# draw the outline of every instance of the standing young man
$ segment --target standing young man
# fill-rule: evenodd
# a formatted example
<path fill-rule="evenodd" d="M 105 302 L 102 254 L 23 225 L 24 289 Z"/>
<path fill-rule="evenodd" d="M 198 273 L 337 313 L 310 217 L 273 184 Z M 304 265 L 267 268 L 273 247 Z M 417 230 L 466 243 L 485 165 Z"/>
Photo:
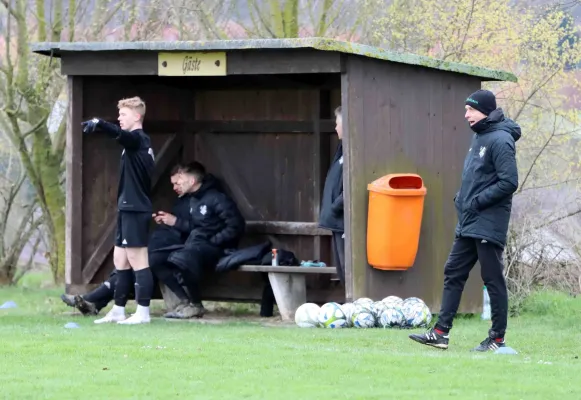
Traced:
<path fill-rule="evenodd" d="M 341 106 L 335 110 L 336 124 L 336 129 L 339 140 L 339 144 L 336 151 L 334 158 L 326 178 L 322 200 L 319 221 L 319 226 L 332 231 L 333 241 L 333 245 L 338 263 L 337 271 L 341 284 L 345 285 L 344 266 L 344 212 L 343 189 L 343 172 L 342 121 Z"/>
<path fill-rule="evenodd" d="M 475 133 L 465 161 L 460 190 L 456 195 L 454 200 L 458 217 L 454 243 L 445 266 L 443 297 L 438 321 L 435 326 L 424 334 L 415 334 L 408 336 L 413 340 L 423 344 L 442 349 L 448 349 L 449 335 L 469 273 L 478 259 L 481 266 L 481 275 L 490 295 L 492 316 L 492 326 L 488 333 L 488 337 L 472 350 L 481 352 L 498 349 L 505 346 L 505 332 L 507 327 L 508 299 L 506 284 L 503 272 L 503 251 L 505 245 L 511 211 L 513 194 L 518 186 L 518 175 L 515 150 L 515 142 L 521 137 L 521 129 L 515 122 L 505 117 L 502 110 L 496 107 L 496 99 L 492 92 L 485 90 L 478 90 L 467 98 L 465 105 L 465 116 L 471 128 Z"/>
<path fill-rule="evenodd" d="M 113 259 L 117 274 L 117 282 L 114 295 L 115 305 L 104 317 L 95 321 L 96 324 L 111 322 L 122 324 L 138 324 L 150 322 L 149 306 L 153 290 L 153 278 L 149 267 L 147 246 L 149 227 L 152 215 L 151 190 L 151 178 L 154 167 L 154 156 L 149 137 L 143 130 L 142 124 L 146 109 L 145 103 L 138 96 L 118 101 L 119 117 L 119 126 L 97 118 L 82 123 L 84 133 L 91 133 L 98 129 L 117 141 L 122 147 L 117 203 L 118 213 L 116 238 Z M 126 319 L 125 308 L 133 281 L 131 269 L 135 272 L 135 296 L 138 304 L 136 313 Z"/>

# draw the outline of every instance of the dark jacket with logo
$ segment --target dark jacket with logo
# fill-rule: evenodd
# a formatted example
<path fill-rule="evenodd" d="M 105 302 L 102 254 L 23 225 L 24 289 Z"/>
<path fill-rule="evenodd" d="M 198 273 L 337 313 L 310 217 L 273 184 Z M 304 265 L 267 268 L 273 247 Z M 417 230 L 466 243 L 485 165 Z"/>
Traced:
<path fill-rule="evenodd" d="M 512 197 L 518 186 L 518 175 L 515 151 L 515 143 L 521 136 L 521 128 L 513 121 L 505 117 L 502 109 L 498 108 L 486 118 L 473 126 L 474 134 L 471 145 L 464 163 L 461 186 L 459 191 L 454 199 L 458 217 L 458 223 L 456 229 L 456 236 L 470 237 L 489 241 L 501 247 L 505 246 L 512 205 Z"/>
<path fill-rule="evenodd" d="M 223 191 L 216 178 L 209 174 L 205 177 L 200 189 L 189 195 L 189 220 L 180 222 L 184 228 L 188 225 L 189 235 L 182 249 L 174 251 L 169 257 L 169 261 L 183 268 L 189 268 L 192 263 L 212 264 L 218 261 L 219 257 L 223 255 L 223 250 L 236 248 L 245 230 L 245 221 L 234 201 Z"/>
<path fill-rule="evenodd" d="M 319 220 L 319 227 L 338 232 L 344 232 L 344 212 L 343 189 L 343 153 L 342 144 L 341 140 L 338 146 L 332 163 L 327 175 L 324 188 Z"/>
<path fill-rule="evenodd" d="M 216 179 L 212 175 L 208 174 L 199 190 L 191 194 L 190 199 L 190 217 L 189 221 L 191 230 L 187 242 L 198 241 L 202 241 L 223 249 L 236 248 L 245 230 L 245 221 L 233 200 L 224 192 L 220 188 Z"/>

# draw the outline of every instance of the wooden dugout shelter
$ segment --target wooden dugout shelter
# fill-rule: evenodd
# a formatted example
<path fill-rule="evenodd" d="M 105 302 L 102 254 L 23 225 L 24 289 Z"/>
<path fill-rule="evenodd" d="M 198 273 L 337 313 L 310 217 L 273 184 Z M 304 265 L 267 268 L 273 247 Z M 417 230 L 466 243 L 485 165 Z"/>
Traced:
<path fill-rule="evenodd" d="M 97 116 L 116 122 L 118 99 L 138 95 L 148 104 L 144 127 L 152 138 L 157 164 L 154 179 L 154 209 L 169 209 L 175 198 L 169 180 L 169 171 L 176 162 L 199 160 L 224 183 L 248 221 L 245 245 L 271 238 L 276 246 L 292 250 L 300 260 L 319 259 L 333 265 L 330 233 L 316 227 L 325 176 L 337 144 L 333 110 L 341 104 L 343 110 L 346 249 L 346 288 L 336 285 L 329 274 L 308 274 L 307 299 L 314 302 L 341 301 L 365 297 L 380 299 L 389 295 L 422 297 L 435 313 L 440 305 L 444 263 L 452 243 L 456 217 L 453 201 L 471 135 L 463 116 L 464 99 L 486 80 L 517 80 L 512 74 L 406 54 L 393 53 L 369 46 L 318 38 L 187 42 L 34 43 L 32 49 L 36 53 L 61 59 L 62 73 L 68 77 L 69 120 L 66 155 L 67 194 L 66 275 L 67 292 L 82 292 L 106 278 L 111 269 L 116 216 L 116 197 L 120 148 L 114 141 L 102 135 L 82 136 L 81 121 Z M 418 252 L 415 265 L 407 271 L 381 271 L 366 264 L 367 184 L 388 173 L 418 173 L 427 188 Z M 227 301 L 260 301 L 264 280 L 260 273 L 235 272 L 219 276 L 207 276 L 203 288 L 204 299 Z M 482 303 L 481 279 L 477 265 L 468 283 L 459 312 L 477 312 Z"/>

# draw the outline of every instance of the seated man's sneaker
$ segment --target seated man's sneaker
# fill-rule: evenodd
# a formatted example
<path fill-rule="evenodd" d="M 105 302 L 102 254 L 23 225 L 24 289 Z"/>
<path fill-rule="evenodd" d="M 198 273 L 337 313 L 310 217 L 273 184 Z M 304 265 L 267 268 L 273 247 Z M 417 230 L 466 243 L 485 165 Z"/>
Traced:
<path fill-rule="evenodd" d="M 422 334 L 412 334 L 408 337 L 413 340 L 422 344 L 446 350 L 448 348 L 449 338 L 449 333 L 439 333 L 433 328 Z"/>
<path fill-rule="evenodd" d="M 84 315 L 97 315 L 98 311 L 94 303 L 89 302 L 85 300 L 82 296 L 78 295 L 74 297 L 75 303 L 76 308 Z"/>
<path fill-rule="evenodd" d="M 178 304 L 174 310 L 171 310 L 167 312 L 162 316 L 165 318 L 181 318 L 177 315 L 183 310 L 183 308 L 189 305 L 189 301 L 185 300 Z"/>
<path fill-rule="evenodd" d="M 489 336 L 484 340 L 476 347 L 471 350 L 472 351 L 484 352 L 489 351 L 495 351 L 501 347 L 506 347 L 505 341 L 503 335 L 489 329 Z"/>
<path fill-rule="evenodd" d="M 66 294 L 62 294 L 60 297 L 63 302 L 68 306 L 71 307 L 75 307 L 75 296 Z"/>
<path fill-rule="evenodd" d="M 202 304 L 189 304 L 189 305 L 183 308 L 180 312 L 176 313 L 177 317 L 178 318 L 183 319 L 196 318 L 200 318 L 206 313 L 206 309 L 204 308 Z"/>
<path fill-rule="evenodd" d="M 94 321 L 95 324 L 112 323 L 123 321 L 126 319 L 125 310 L 125 308 L 114 305 L 112 309 L 102 318 Z"/>
<path fill-rule="evenodd" d="M 136 312 L 126 319 L 118 322 L 118 324 L 128 325 L 143 324 L 150 323 L 149 307 L 143 307 L 138 305 Z"/>

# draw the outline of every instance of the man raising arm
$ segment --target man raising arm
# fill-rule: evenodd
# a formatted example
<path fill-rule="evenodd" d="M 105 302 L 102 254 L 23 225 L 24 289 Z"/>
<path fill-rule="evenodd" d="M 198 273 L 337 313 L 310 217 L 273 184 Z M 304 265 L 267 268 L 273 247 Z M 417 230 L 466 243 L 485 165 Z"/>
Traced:
<path fill-rule="evenodd" d="M 142 126 L 146 108 L 144 102 L 138 96 L 118 101 L 119 117 L 119 126 L 97 118 L 82 123 L 84 133 L 91 133 L 100 130 L 116 140 L 123 148 L 121 155 L 120 174 L 118 186 L 117 207 L 118 211 L 117 228 L 113 259 L 118 278 L 114 295 L 115 305 L 104 317 L 95 321 L 96 324 L 111 322 L 122 324 L 138 324 L 150 322 L 149 307 L 153 289 L 153 278 L 149 267 L 147 250 L 149 226 L 152 214 L 151 193 L 151 178 L 155 163 L 149 136 L 144 131 Z M 133 281 L 131 269 L 135 270 L 135 292 L 138 305 L 136 313 L 128 319 L 125 314 L 125 308 Z"/>

